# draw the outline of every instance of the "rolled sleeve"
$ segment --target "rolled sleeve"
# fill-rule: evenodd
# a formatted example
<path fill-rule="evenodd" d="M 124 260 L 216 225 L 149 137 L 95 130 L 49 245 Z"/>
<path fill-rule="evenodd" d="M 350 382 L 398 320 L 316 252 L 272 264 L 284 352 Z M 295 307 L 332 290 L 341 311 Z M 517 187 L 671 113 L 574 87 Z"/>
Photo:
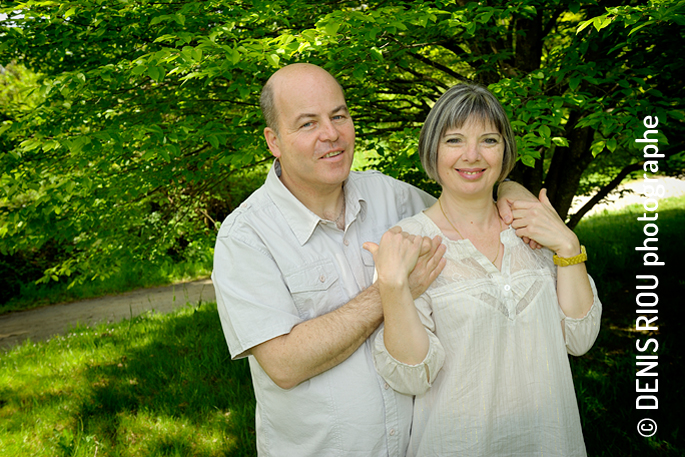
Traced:
<path fill-rule="evenodd" d="M 403 394 L 416 395 L 424 393 L 430 388 L 444 363 L 445 357 L 445 352 L 443 347 L 435 333 L 435 325 L 431 315 L 432 311 L 429 296 L 425 293 L 415 301 L 416 308 L 429 338 L 429 349 L 423 361 L 415 365 L 410 365 L 396 360 L 388 351 L 384 343 L 384 326 L 377 332 L 373 345 L 374 362 L 378 372 L 393 389 Z"/>
<path fill-rule="evenodd" d="M 384 331 L 382 327 L 376 335 L 373 345 L 374 362 L 378 372 L 393 389 L 401 393 L 411 395 L 418 395 L 426 392 L 431 386 L 444 362 L 445 356 L 444 351 L 437 337 L 431 332 L 427 330 L 429 338 L 429 349 L 427 355 L 421 363 L 414 365 L 410 365 L 399 361 L 392 357 L 385 346 L 383 338 Z"/>
<path fill-rule="evenodd" d="M 598 297 L 596 286 L 592 278 L 588 275 L 593 295 L 593 302 L 591 307 L 587 314 L 581 318 L 576 318 L 566 317 L 561 311 L 565 330 L 565 341 L 568 353 L 575 356 L 579 356 L 585 354 L 593 345 L 599 333 L 601 322 L 602 305 Z"/>

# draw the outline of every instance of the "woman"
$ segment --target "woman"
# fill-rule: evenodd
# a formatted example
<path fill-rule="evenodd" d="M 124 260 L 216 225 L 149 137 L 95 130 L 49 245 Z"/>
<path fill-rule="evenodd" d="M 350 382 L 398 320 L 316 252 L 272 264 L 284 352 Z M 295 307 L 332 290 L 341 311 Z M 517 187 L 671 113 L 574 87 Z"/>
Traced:
<path fill-rule="evenodd" d="M 377 370 L 395 390 L 416 396 L 409 456 L 530 456 L 535 455 L 586 456 L 567 353 L 581 355 L 590 349 L 599 331 L 601 304 L 583 263 L 586 258 L 575 234 L 567 228 L 549 203 L 544 188 L 540 195 L 540 203 L 516 203 L 513 208 L 514 220 L 509 228 L 500 218 L 492 198 L 494 185 L 505 178 L 516 161 L 515 139 L 506 114 L 494 96 L 481 86 L 459 84 L 446 92 L 433 107 L 420 134 L 419 151 L 425 171 L 442 186 L 442 193 L 436 204 L 385 233 L 379 246 L 369 243 L 364 246 L 374 254 L 384 314 L 384 328 L 377 334 L 374 347 Z M 408 288 L 408 275 L 415 265 L 423 236 L 441 236 L 447 246 L 445 270 L 415 303 Z M 520 237 L 528 237 L 546 248 L 532 250 Z"/>

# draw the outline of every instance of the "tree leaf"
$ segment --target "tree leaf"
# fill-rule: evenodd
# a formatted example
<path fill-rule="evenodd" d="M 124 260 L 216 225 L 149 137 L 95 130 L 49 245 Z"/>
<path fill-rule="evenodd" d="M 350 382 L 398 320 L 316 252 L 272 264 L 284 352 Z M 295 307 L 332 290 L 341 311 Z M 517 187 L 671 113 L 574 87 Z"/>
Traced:
<path fill-rule="evenodd" d="M 324 30 L 327 35 L 336 35 L 338 30 L 339 29 L 341 24 L 337 22 L 330 20 L 332 21 L 327 22 L 325 26 L 324 25 Z"/>

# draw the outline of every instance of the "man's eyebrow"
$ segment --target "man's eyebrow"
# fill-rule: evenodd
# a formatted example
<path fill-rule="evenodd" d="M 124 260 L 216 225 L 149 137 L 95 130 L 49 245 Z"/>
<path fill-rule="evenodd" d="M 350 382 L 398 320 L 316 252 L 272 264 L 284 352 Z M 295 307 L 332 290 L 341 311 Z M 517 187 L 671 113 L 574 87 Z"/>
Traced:
<path fill-rule="evenodd" d="M 341 111 L 348 112 L 348 109 L 346 105 L 344 104 L 337 107 L 331 111 L 331 114 L 333 114 L 337 113 Z"/>
<path fill-rule="evenodd" d="M 294 122 L 296 124 L 297 124 L 302 120 L 308 118 L 316 118 L 317 116 L 316 114 L 308 113 L 303 113 L 299 115 L 298 115 Z"/>
<path fill-rule="evenodd" d="M 310 119 L 318 117 L 318 115 L 317 114 L 309 113 L 303 113 L 299 115 L 298 115 L 294 122 L 296 124 L 300 122 L 301 120 L 306 119 Z M 348 109 L 346 105 L 344 104 L 334 108 L 331 112 L 331 114 L 335 114 L 339 112 L 343 111 L 348 114 Z"/>

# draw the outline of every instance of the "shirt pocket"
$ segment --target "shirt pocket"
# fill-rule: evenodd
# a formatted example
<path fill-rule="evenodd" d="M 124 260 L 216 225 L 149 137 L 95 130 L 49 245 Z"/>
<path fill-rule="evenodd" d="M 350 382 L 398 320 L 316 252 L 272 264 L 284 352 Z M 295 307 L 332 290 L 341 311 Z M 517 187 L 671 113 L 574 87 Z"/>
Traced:
<path fill-rule="evenodd" d="M 290 292 L 295 306 L 301 318 L 307 320 L 320 316 L 336 309 L 343 304 L 344 299 L 339 282 L 339 276 L 331 260 L 324 259 L 302 267 L 298 271 L 285 275 L 285 281 Z"/>
<path fill-rule="evenodd" d="M 365 236 L 360 246 L 362 261 L 365 267 L 370 268 L 372 273 L 375 266 L 373 255 L 367 250 L 363 248 L 363 242 L 370 241 L 379 244 L 381 239 L 383 235 L 387 230 L 379 230 L 375 229 L 370 235 Z"/>

